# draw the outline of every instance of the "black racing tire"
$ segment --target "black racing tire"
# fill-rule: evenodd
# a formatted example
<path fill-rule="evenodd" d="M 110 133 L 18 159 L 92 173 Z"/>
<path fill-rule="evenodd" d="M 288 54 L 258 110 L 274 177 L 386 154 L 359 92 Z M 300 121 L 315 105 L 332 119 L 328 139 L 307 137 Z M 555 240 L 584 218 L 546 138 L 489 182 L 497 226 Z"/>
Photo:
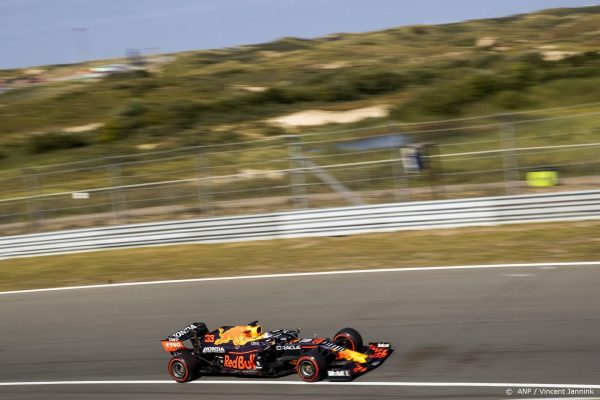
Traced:
<path fill-rule="evenodd" d="M 362 337 L 359 332 L 352 328 L 347 327 L 337 332 L 333 339 L 333 341 L 335 344 L 351 350 L 360 352 L 363 346 L 363 341 Z"/>
<path fill-rule="evenodd" d="M 324 356 L 316 352 L 312 352 L 303 356 L 302 356 L 297 360 L 296 371 L 302 380 L 306 382 L 316 382 L 324 378 L 327 370 L 328 364 Z"/>
<path fill-rule="evenodd" d="M 185 383 L 196 379 L 199 375 L 198 367 L 199 368 L 198 360 L 190 353 L 181 353 L 172 357 L 168 364 L 168 372 L 172 379 L 179 383 Z"/>

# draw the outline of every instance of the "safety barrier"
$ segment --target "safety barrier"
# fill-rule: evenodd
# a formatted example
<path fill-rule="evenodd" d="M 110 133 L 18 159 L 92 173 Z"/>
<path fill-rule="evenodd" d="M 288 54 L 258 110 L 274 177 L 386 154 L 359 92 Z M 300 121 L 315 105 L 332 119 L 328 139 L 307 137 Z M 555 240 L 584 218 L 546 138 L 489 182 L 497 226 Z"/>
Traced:
<path fill-rule="evenodd" d="M 190 220 L 61 231 L 24 235 L 0 237 L 0 259 L 122 248 L 187 243 L 215 243 L 285 238 L 352 235 L 361 233 L 393 231 L 412 229 L 430 229 L 514 223 L 591 219 L 600 218 L 600 190 L 451 200 L 385 204 L 311 210 Z"/>

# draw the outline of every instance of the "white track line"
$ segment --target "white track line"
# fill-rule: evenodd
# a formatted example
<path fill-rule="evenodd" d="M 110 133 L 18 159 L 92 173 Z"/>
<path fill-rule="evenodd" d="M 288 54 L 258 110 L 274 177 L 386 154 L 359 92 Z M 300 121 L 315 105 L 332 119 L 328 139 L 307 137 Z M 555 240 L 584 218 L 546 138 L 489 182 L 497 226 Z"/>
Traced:
<path fill-rule="evenodd" d="M 600 389 L 600 385 L 596 384 L 555 384 L 533 383 L 508 383 L 452 382 L 386 382 L 364 381 L 342 382 L 327 382 L 307 383 L 300 381 L 277 381 L 255 380 L 204 380 L 200 379 L 189 383 L 204 385 L 288 385 L 345 386 L 380 386 L 425 387 L 474 387 L 507 388 L 511 387 L 518 388 L 559 388 L 582 389 Z M 54 381 L 20 382 L 0 382 L 0 386 L 36 386 L 59 385 L 118 385 L 122 384 L 129 385 L 160 384 L 176 384 L 176 382 L 169 380 L 131 380 L 127 381 L 119 380 L 100 380 L 98 381 Z"/>
<path fill-rule="evenodd" d="M 299 277 L 333 275 L 361 274 L 372 273 L 428 271 L 453 270 L 490 269 L 535 267 L 542 268 L 553 267 L 574 266 L 600 266 L 600 261 L 592 261 L 588 262 L 563 262 L 531 263 L 501 264 L 468 265 L 456 266 L 418 267 L 375 269 L 349 270 L 314 272 L 275 274 L 256 275 L 186 279 L 135 282 L 111 284 L 105 284 L 63 287 L 8 291 L 0 292 L 1 295 L 71 290 L 84 289 L 150 285 L 190 283 L 233 280 L 256 279 L 265 279 Z"/>

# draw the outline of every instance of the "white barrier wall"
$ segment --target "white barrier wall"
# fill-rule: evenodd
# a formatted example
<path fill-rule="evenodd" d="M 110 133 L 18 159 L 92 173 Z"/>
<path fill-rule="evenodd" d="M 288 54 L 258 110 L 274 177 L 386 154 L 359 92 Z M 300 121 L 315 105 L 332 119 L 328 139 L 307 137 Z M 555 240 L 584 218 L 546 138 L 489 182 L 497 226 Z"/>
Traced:
<path fill-rule="evenodd" d="M 394 231 L 412 229 L 430 229 L 514 223 L 593 219 L 600 218 L 600 190 L 470 199 L 417 202 L 298 211 L 288 212 L 131 225 L 62 231 L 25 235 L 0 237 L 0 259 L 80 252 L 107 249 L 186 243 L 212 243 L 301 237 L 351 235 L 360 233 Z"/>

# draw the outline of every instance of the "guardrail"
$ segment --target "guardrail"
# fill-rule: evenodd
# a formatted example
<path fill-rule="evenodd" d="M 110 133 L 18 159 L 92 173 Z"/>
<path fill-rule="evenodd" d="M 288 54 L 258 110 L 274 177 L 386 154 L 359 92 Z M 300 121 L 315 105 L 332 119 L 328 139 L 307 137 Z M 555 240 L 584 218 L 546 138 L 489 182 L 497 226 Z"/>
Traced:
<path fill-rule="evenodd" d="M 545 194 L 402 203 L 308 210 L 288 212 L 131 225 L 62 231 L 14 236 L 0 237 L 0 259 L 58 254 L 110 249 L 186 243 L 214 243 L 285 238 L 350 235 L 360 233 L 394 231 L 412 229 L 429 229 L 514 223 L 591 219 L 600 218 L 600 190 L 582 191 Z"/>

